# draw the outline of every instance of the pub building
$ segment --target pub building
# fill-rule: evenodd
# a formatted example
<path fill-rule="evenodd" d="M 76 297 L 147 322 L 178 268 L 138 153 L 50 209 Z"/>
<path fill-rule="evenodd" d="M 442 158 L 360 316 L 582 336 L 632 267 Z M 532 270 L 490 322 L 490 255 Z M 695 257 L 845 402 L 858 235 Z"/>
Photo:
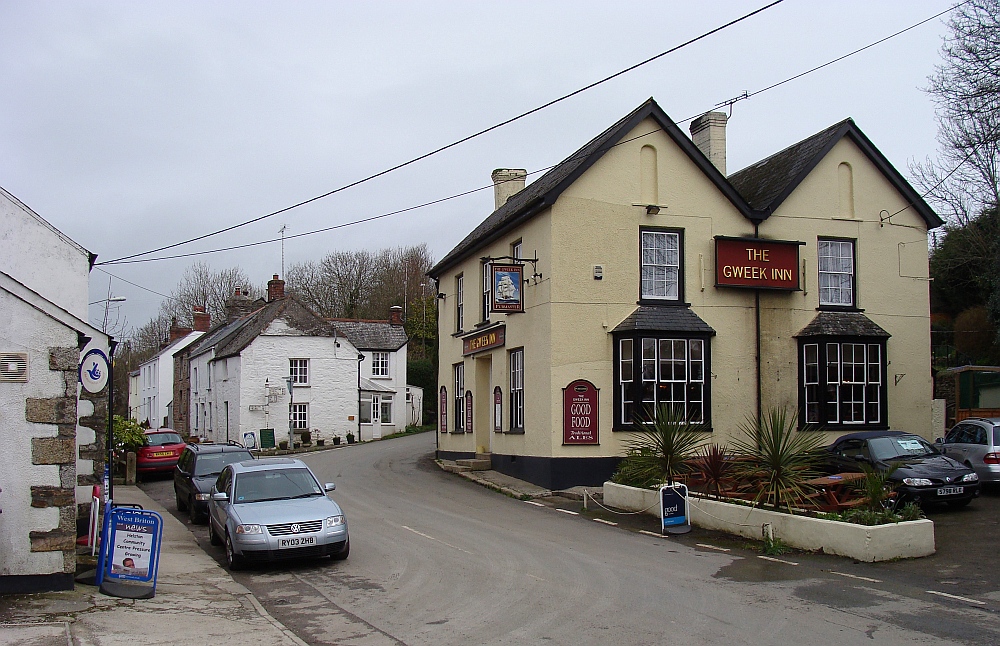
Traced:
<path fill-rule="evenodd" d="M 600 484 L 612 474 L 637 419 L 645 411 L 672 405 L 711 428 L 710 442 L 729 443 L 746 419 L 775 406 L 798 411 L 800 427 L 818 427 L 828 441 L 848 432 L 893 428 L 933 437 L 927 235 L 943 222 L 850 118 L 730 175 L 726 176 L 726 114 L 711 111 L 692 121 L 690 139 L 651 98 L 526 187 L 524 170 L 494 170 L 496 209 L 428 272 L 437 283 L 439 301 L 438 458 L 488 460 L 493 469 L 551 489 Z"/>

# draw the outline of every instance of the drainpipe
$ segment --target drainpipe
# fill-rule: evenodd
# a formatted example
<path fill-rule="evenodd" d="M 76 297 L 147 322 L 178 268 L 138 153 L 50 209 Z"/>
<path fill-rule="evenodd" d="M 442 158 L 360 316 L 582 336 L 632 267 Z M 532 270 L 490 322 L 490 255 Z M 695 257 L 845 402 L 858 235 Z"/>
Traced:
<path fill-rule="evenodd" d="M 361 378 L 360 373 L 360 366 L 365 357 L 359 352 L 357 362 L 358 360 L 358 413 L 357 417 L 358 419 L 357 428 L 358 426 L 357 440 L 360 444 L 361 440 L 361 419 L 360 410 L 362 403 Z"/>
<path fill-rule="evenodd" d="M 756 354 L 755 358 L 756 366 L 756 407 L 757 421 L 760 422 L 762 413 L 762 386 L 761 363 L 761 327 L 760 304 L 760 290 L 755 288 L 755 342 Z M 754 238 L 759 238 L 759 222 L 754 221 Z"/>

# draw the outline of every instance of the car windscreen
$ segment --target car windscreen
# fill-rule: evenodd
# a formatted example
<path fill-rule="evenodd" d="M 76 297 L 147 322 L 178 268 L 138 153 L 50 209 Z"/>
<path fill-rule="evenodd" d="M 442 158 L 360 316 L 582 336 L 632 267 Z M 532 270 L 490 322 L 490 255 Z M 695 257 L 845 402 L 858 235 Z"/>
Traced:
<path fill-rule="evenodd" d="M 938 453 L 933 446 L 918 436 L 895 436 L 891 437 L 872 438 L 868 440 L 871 455 L 877 460 L 885 462 L 913 457 L 919 457 L 929 455 L 934 455 Z"/>
<path fill-rule="evenodd" d="M 241 451 L 228 451 L 211 454 L 204 454 L 198 456 L 195 464 L 194 475 L 199 476 L 218 475 L 226 465 L 240 461 L 253 459 L 253 457 L 249 452 Z"/>
<path fill-rule="evenodd" d="M 237 475 L 233 503 L 246 503 L 307 497 L 325 494 L 317 481 L 307 469 L 299 468 L 286 468 L 261 471 L 241 473 Z"/>
<path fill-rule="evenodd" d="M 184 442 L 178 434 L 173 432 L 163 432 L 159 433 L 152 433 L 146 434 L 146 446 L 161 446 L 173 444 L 179 444 Z"/>

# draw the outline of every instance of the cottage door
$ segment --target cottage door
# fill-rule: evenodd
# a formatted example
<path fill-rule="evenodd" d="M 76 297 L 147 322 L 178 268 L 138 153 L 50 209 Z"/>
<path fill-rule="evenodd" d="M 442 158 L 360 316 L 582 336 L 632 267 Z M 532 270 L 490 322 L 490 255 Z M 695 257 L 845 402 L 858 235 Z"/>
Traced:
<path fill-rule="evenodd" d="M 372 395 L 371 418 L 373 439 L 379 439 L 382 437 L 381 432 L 381 423 L 380 419 L 381 403 L 381 395 L 375 394 Z"/>

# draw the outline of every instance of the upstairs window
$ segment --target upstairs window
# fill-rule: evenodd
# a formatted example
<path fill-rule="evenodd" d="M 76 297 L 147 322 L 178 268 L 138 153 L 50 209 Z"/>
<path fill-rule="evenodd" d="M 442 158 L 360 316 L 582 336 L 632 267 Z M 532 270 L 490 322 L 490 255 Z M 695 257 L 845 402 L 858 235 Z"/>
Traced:
<path fill-rule="evenodd" d="M 463 274 L 456 277 L 456 331 L 461 333 L 464 329 L 464 278 Z"/>
<path fill-rule="evenodd" d="M 681 233 L 677 231 L 653 230 L 640 230 L 641 242 L 640 258 L 641 268 L 641 279 L 640 294 L 642 300 L 664 302 L 678 302 L 682 300 L 681 279 Z"/>
<path fill-rule="evenodd" d="M 489 321 L 492 288 L 491 281 L 491 265 L 485 262 L 482 266 L 483 287 L 481 320 L 485 323 Z"/>
<path fill-rule="evenodd" d="M 291 376 L 293 386 L 309 386 L 309 359 L 289 359 L 289 375 Z"/>
<path fill-rule="evenodd" d="M 372 377 L 389 377 L 389 353 L 376 351 L 372 353 Z"/>
<path fill-rule="evenodd" d="M 851 307 L 855 306 L 855 277 L 854 240 L 818 239 L 818 257 L 819 301 L 820 306 Z"/>

